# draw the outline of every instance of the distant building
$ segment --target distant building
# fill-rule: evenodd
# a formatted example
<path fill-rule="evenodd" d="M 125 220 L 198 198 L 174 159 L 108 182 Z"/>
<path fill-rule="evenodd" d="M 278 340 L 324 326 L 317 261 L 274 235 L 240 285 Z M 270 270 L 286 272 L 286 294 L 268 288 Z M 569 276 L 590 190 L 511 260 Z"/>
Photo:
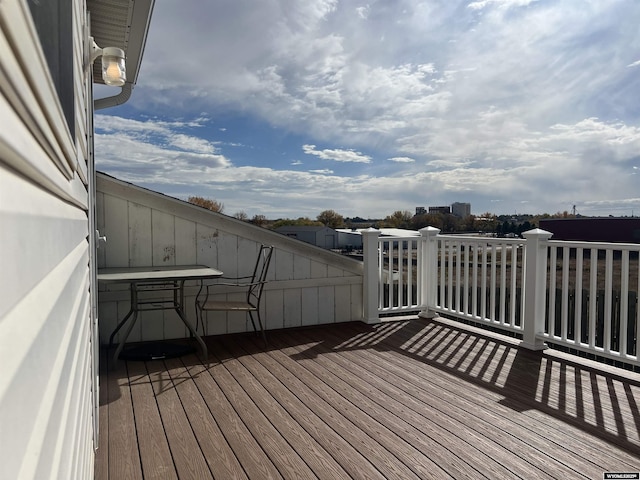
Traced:
<path fill-rule="evenodd" d="M 429 214 L 433 213 L 450 214 L 451 210 L 449 206 L 433 206 L 428 207 Z"/>
<path fill-rule="evenodd" d="M 338 245 L 338 235 L 335 230 L 325 226 L 285 226 L 275 229 L 275 231 L 286 236 L 300 240 L 325 249 L 335 249 Z"/>
<path fill-rule="evenodd" d="M 596 218 L 543 219 L 539 220 L 539 228 L 553 233 L 552 240 L 578 241 L 606 242 L 625 243 L 640 243 L 640 218 L 614 217 L 600 217 Z"/>
<path fill-rule="evenodd" d="M 464 203 L 456 202 L 451 205 L 451 213 L 456 216 L 461 218 L 465 218 L 471 215 L 471 207 L 470 203 Z"/>
<path fill-rule="evenodd" d="M 417 216 L 426 214 L 427 212 L 428 211 L 424 208 L 426 207 L 416 207 L 415 211 L 415 215 Z"/>

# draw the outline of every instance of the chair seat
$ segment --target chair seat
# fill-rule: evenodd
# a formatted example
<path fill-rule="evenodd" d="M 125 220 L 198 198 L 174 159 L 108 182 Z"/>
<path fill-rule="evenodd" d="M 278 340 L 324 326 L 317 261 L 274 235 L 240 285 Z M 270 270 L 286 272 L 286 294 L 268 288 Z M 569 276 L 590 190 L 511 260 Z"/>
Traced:
<path fill-rule="evenodd" d="M 235 311 L 255 311 L 258 309 L 245 301 L 208 301 L 202 305 L 202 310 Z"/>
<path fill-rule="evenodd" d="M 249 317 L 255 332 L 261 332 L 266 346 L 266 337 L 260 313 L 260 304 L 269 266 L 273 252 L 274 247 L 261 244 L 252 276 L 235 277 L 227 280 L 233 280 L 233 283 L 215 283 L 207 286 L 202 282 L 195 301 L 195 305 L 199 320 L 206 332 L 208 319 L 205 312 L 210 311 L 226 311 L 245 312 Z M 218 286 L 243 288 L 244 292 L 244 300 L 209 300 L 210 290 Z M 212 298 L 222 298 L 217 295 Z M 250 278 L 249 282 L 243 281 Z M 231 298 L 243 298 L 235 296 Z"/>

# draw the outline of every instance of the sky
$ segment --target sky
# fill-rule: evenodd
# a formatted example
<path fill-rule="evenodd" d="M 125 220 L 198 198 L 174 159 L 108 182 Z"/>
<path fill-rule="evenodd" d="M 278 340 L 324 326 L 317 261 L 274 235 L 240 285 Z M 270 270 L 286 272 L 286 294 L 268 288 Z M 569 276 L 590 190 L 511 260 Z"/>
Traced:
<path fill-rule="evenodd" d="M 636 0 L 259 0 L 156 0 L 139 77 L 131 99 L 124 105 L 95 112 L 96 169 L 123 180 L 182 199 L 195 195 L 222 201 L 225 214 L 265 215 L 269 219 L 311 217 L 331 208 L 345 217 L 383 218 L 395 211 L 468 202 L 473 214 L 531 214 L 573 211 L 583 215 L 640 215 L 640 1 Z"/>

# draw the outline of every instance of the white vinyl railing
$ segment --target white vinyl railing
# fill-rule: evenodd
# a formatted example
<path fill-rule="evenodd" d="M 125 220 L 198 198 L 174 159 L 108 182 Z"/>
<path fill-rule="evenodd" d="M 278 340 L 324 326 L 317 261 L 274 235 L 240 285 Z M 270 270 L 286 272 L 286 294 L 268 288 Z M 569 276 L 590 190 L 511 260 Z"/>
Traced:
<path fill-rule="evenodd" d="M 436 302 L 430 308 L 435 311 L 490 325 L 505 330 L 522 332 L 522 303 L 517 300 L 523 284 L 522 275 L 522 264 L 524 248 L 521 240 L 474 237 L 446 236 L 437 236 L 436 240 L 438 257 L 438 267 L 436 273 L 438 280 Z"/>
<path fill-rule="evenodd" d="M 638 300 L 640 288 L 640 244 L 625 244 L 551 241 L 549 232 L 537 229 L 524 233 L 524 239 L 510 239 L 449 235 L 439 235 L 439 229 L 428 227 L 419 231 L 420 237 L 380 237 L 380 231 L 371 229 L 363 234 L 365 269 L 365 319 L 369 322 L 379 321 L 380 316 L 419 311 L 422 316 L 442 314 L 521 335 L 523 347 L 536 350 L 544 348 L 546 342 L 639 366 L 640 311 Z"/>
<path fill-rule="evenodd" d="M 542 336 L 546 341 L 561 344 L 574 349 L 588 352 L 625 362 L 638 363 L 637 341 L 640 336 L 640 310 L 638 306 L 638 286 L 640 282 L 640 271 L 638 264 L 640 245 L 584 242 L 549 241 L 548 297 L 545 329 Z"/>
<path fill-rule="evenodd" d="M 379 314 L 413 311 L 420 311 L 420 301 L 417 286 L 417 267 L 420 262 L 418 248 L 421 237 L 379 237 L 378 262 L 380 279 L 378 297 L 378 310 Z"/>

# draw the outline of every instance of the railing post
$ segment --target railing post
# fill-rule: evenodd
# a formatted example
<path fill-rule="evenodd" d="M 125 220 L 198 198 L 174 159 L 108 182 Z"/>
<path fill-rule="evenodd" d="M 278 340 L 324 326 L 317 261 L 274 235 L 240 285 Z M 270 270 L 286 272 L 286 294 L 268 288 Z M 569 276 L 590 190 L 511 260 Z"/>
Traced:
<path fill-rule="evenodd" d="M 436 238 L 441 230 L 434 227 L 429 226 L 419 230 L 421 235 L 418 265 L 418 287 L 420 307 L 421 309 L 419 316 L 426 318 L 432 318 L 437 315 L 433 309 L 436 303 L 437 275 L 437 245 Z"/>
<path fill-rule="evenodd" d="M 533 350 L 541 350 L 546 348 L 544 341 L 537 335 L 544 332 L 546 293 L 547 265 L 547 242 L 553 234 L 549 232 L 538 228 L 522 233 L 526 241 L 525 258 L 524 313 L 523 324 L 523 340 L 520 346 Z"/>
<path fill-rule="evenodd" d="M 363 299 L 364 303 L 363 314 L 363 321 L 370 324 L 380 322 L 378 310 L 379 300 L 380 278 L 378 260 L 379 239 L 380 231 L 373 228 L 362 231 L 363 243 L 364 276 L 363 287 Z"/>

